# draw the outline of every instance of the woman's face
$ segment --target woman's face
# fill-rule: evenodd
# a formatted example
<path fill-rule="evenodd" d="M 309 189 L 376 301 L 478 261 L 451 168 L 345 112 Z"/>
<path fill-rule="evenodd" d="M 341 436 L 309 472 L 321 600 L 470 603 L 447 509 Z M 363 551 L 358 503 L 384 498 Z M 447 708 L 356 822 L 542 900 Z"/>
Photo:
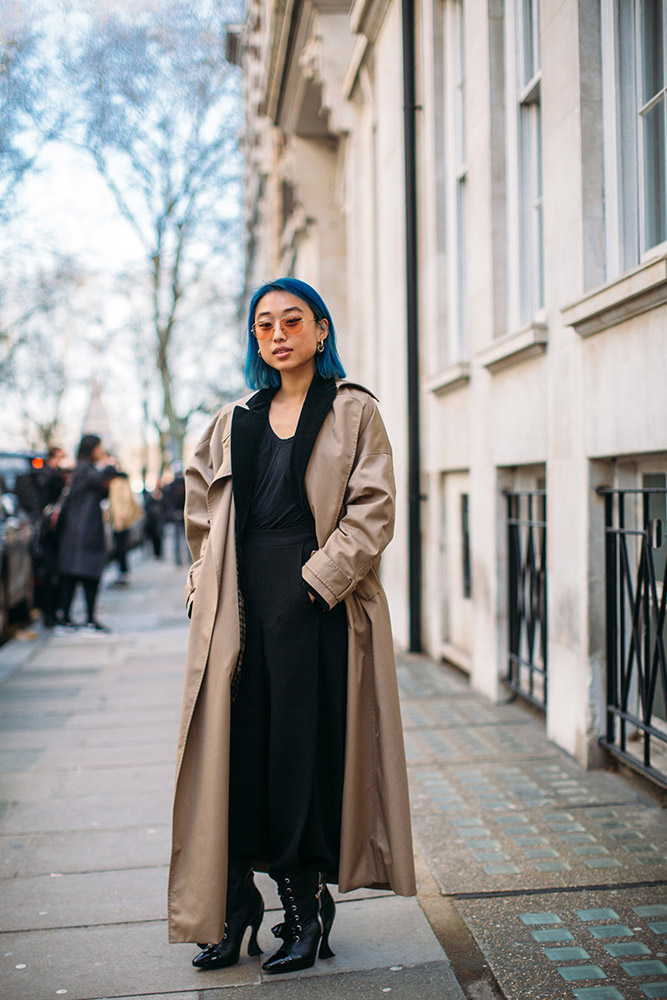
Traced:
<path fill-rule="evenodd" d="M 94 463 L 98 463 L 102 459 L 104 455 L 104 451 L 103 447 L 101 443 L 98 443 L 95 447 L 91 453 L 91 461 Z"/>
<path fill-rule="evenodd" d="M 254 317 L 257 347 L 265 363 L 279 372 L 298 373 L 309 369 L 314 373 L 316 352 L 318 341 L 324 340 L 329 332 L 326 318 L 317 323 L 310 305 L 291 293 L 281 290 L 274 290 L 263 296 L 258 303 Z"/>

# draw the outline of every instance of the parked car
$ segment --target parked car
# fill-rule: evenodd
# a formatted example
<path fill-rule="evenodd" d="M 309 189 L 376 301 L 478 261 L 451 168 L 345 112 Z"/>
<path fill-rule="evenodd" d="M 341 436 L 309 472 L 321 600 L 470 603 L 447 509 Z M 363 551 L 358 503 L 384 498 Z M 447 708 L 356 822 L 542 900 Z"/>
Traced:
<path fill-rule="evenodd" d="M 29 516 L 21 508 L 15 495 L 7 492 L 0 495 L 0 643 L 5 642 L 8 637 L 10 614 L 20 620 L 28 619 L 33 605 L 33 571 L 30 546 L 32 532 Z"/>

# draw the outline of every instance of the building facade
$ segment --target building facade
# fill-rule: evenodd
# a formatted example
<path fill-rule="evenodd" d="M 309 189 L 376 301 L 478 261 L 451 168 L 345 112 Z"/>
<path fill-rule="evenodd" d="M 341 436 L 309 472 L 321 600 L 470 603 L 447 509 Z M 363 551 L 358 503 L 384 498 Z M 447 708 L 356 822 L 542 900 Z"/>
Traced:
<path fill-rule="evenodd" d="M 547 736 L 591 767 L 605 759 L 602 746 L 666 785 L 665 540 L 667 472 L 667 0 L 268 0 L 250 0 L 241 49 L 245 83 L 247 288 L 278 274 L 292 273 L 316 285 L 331 307 L 348 373 L 378 394 L 394 448 L 399 499 L 396 533 L 382 569 L 398 644 L 407 645 L 409 631 L 407 511 L 408 481 L 403 16 L 414 17 L 416 73 L 417 239 L 420 359 L 422 598 L 423 649 L 469 673 L 473 686 L 497 700 L 513 690 L 545 710 Z"/>

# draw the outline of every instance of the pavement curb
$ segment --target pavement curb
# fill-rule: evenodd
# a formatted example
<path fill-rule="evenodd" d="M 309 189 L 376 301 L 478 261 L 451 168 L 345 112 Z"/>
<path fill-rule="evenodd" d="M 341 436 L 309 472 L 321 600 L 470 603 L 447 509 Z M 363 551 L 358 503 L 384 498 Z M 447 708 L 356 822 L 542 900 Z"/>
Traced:
<path fill-rule="evenodd" d="M 506 1000 L 504 995 L 489 965 L 471 933 L 459 914 L 453 899 L 443 896 L 425 860 L 419 853 L 415 853 L 415 862 L 418 885 L 417 899 L 435 935 L 448 958 L 455 976 L 467 1000 Z"/>

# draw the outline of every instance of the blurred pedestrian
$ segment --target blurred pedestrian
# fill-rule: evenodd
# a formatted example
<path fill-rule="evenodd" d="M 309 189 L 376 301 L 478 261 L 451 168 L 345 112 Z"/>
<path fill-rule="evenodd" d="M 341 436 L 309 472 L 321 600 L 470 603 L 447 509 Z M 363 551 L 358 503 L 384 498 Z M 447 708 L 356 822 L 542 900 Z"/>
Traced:
<path fill-rule="evenodd" d="M 51 629 L 56 623 L 56 616 L 59 603 L 59 587 L 57 531 L 53 529 L 51 520 L 45 513 L 46 509 L 59 502 L 66 484 L 65 472 L 62 467 L 65 457 L 65 451 L 59 446 L 51 446 L 48 451 L 44 466 L 40 469 L 35 469 L 32 475 L 32 493 L 34 497 L 34 506 L 31 512 L 33 527 L 32 544 L 33 564 L 35 579 L 35 603 L 42 613 L 44 627 Z"/>
<path fill-rule="evenodd" d="M 114 542 L 114 559 L 118 564 L 119 575 L 114 583 L 118 585 L 126 585 L 129 580 L 128 545 L 130 529 L 142 517 L 142 511 L 133 494 L 127 473 L 117 470 L 116 476 L 109 481 L 109 503 Z"/>
<path fill-rule="evenodd" d="M 162 556 L 164 525 L 166 516 L 166 500 L 161 488 L 160 479 L 152 492 L 144 488 L 143 495 L 145 518 L 145 537 L 151 541 L 155 558 L 160 560 Z"/>
<path fill-rule="evenodd" d="M 77 464 L 73 474 L 67 499 L 59 518 L 58 547 L 58 563 L 61 580 L 61 598 L 62 624 L 66 627 L 76 627 L 70 616 L 71 607 L 77 583 L 83 586 L 87 610 L 86 628 L 95 631 L 110 631 L 96 619 L 96 605 L 100 580 L 107 558 L 103 520 L 100 503 L 108 494 L 109 483 L 118 473 L 111 463 L 102 468 L 95 468 L 105 457 L 100 438 L 95 435 L 85 435 L 81 440 L 77 454 Z"/>
<path fill-rule="evenodd" d="M 224 407 L 201 439 L 187 473 L 186 530 L 193 561 L 186 590 L 191 625 L 175 794 L 169 899 L 170 941 L 208 942 L 192 962 L 202 970 L 236 964 L 246 928 L 252 927 L 249 952 L 258 955 L 257 935 L 265 907 L 252 872 L 265 870 L 277 884 L 285 916 L 273 931 L 284 942 L 262 967 L 272 974 L 304 969 L 332 955 L 328 942 L 336 908 L 326 883 L 337 883 L 343 892 L 363 887 L 390 889 L 407 896 L 415 892 L 407 780 L 389 612 L 378 574 L 380 554 L 393 534 L 395 493 L 391 449 L 374 395 L 361 386 L 345 381 L 330 313 L 316 290 L 294 278 L 265 284 L 252 298 L 248 322 L 247 382 L 259 392 Z"/>
<path fill-rule="evenodd" d="M 174 477 L 172 481 L 165 485 L 163 490 L 166 501 L 166 520 L 173 525 L 172 531 L 173 539 L 174 562 L 178 566 L 182 565 L 186 548 L 184 522 L 185 492 L 185 480 L 181 463 L 176 462 L 173 466 Z"/>

